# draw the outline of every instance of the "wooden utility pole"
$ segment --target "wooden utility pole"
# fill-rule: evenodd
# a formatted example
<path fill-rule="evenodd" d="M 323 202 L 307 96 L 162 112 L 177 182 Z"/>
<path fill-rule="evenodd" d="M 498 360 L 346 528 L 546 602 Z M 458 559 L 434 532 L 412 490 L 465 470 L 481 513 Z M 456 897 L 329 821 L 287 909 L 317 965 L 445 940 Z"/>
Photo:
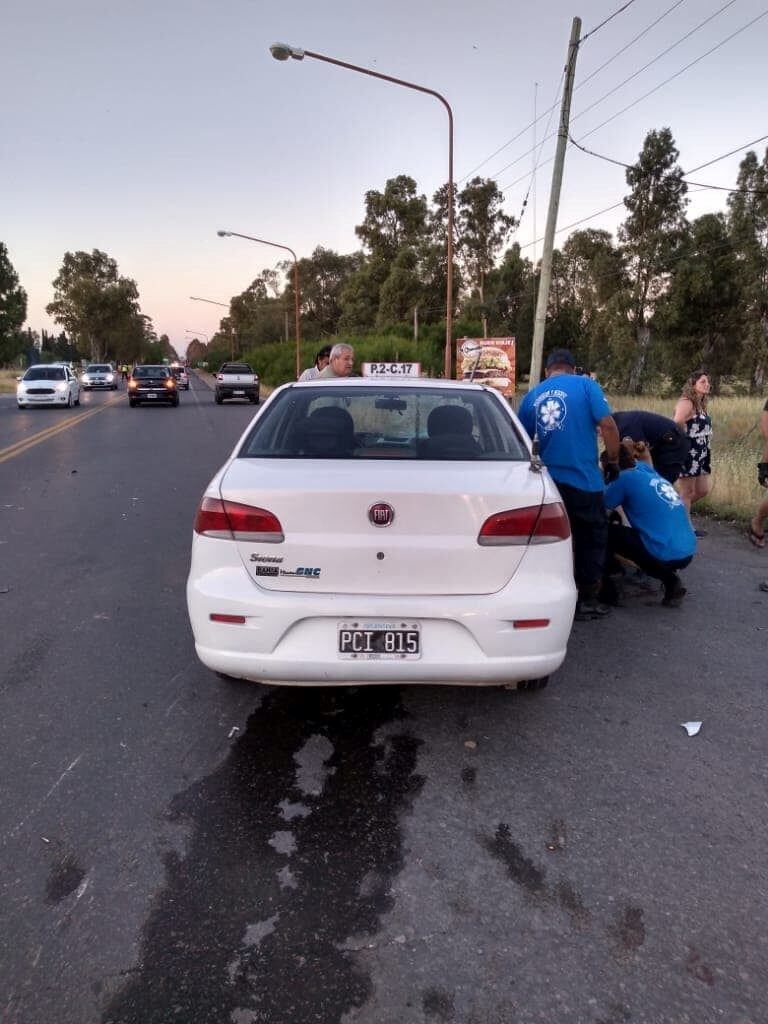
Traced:
<path fill-rule="evenodd" d="M 576 16 L 573 20 L 568 52 L 560 121 L 541 264 L 536 309 L 530 369 L 529 390 L 540 383 L 545 326 L 552 267 L 552 259 L 566 148 L 568 139 L 570 109 L 576 61 L 581 30 L 581 19 Z"/>
<path fill-rule="evenodd" d="M 418 344 L 419 332 L 418 305 L 415 305 L 413 312 L 413 333 L 414 341 Z"/>

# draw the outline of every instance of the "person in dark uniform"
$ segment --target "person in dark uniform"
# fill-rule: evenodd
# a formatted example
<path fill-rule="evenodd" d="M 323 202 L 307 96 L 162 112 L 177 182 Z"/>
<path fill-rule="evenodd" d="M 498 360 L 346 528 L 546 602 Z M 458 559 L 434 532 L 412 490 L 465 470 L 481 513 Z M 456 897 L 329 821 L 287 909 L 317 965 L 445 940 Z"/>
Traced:
<path fill-rule="evenodd" d="M 618 429 L 620 438 L 628 437 L 637 442 L 645 442 L 649 449 L 655 470 L 664 479 L 673 484 L 682 475 L 690 450 L 690 441 L 685 432 L 674 420 L 655 413 L 638 410 L 633 411 L 614 412 L 613 417 Z"/>
<path fill-rule="evenodd" d="M 606 451 L 605 481 L 618 479 L 619 435 L 601 386 L 588 377 L 575 374 L 575 359 L 568 349 L 555 349 L 547 358 L 546 380 L 528 392 L 520 406 L 519 417 L 530 436 L 538 438 L 541 457 L 557 486 L 568 514 L 572 531 L 574 555 L 574 577 L 578 592 L 576 616 L 579 620 L 599 618 L 609 613 L 610 608 L 598 600 L 604 565 L 607 529 L 603 498 L 604 476 L 598 463 L 597 428 L 601 431 Z"/>

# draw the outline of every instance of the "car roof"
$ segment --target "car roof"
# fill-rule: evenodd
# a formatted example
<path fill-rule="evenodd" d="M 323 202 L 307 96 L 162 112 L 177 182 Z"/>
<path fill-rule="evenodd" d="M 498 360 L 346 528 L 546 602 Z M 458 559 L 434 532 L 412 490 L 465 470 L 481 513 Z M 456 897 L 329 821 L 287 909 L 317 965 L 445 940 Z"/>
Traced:
<path fill-rule="evenodd" d="M 439 378 L 411 377 L 404 377 L 400 378 L 388 377 L 367 376 L 361 377 L 315 378 L 311 380 L 291 382 L 288 386 L 303 388 L 324 388 L 328 383 L 346 388 L 377 387 L 401 389 L 413 387 L 428 388 L 443 388 L 480 391 L 492 391 L 493 389 L 482 384 L 468 381 Z"/>

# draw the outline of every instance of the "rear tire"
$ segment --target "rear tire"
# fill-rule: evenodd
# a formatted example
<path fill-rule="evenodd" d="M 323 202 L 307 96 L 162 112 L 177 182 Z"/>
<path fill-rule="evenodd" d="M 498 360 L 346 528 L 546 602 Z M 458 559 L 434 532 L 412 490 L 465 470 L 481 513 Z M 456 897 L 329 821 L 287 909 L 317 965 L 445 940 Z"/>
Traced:
<path fill-rule="evenodd" d="M 538 690 L 545 688 L 549 681 L 550 676 L 545 676 L 539 678 L 521 681 L 517 685 L 517 689 L 529 691 Z"/>
<path fill-rule="evenodd" d="M 173 400 L 171 404 L 175 408 L 179 406 L 179 399 L 177 395 L 175 399 L 176 400 Z"/>
<path fill-rule="evenodd" d="M 250 396 L 250 402 L 253 404 L 258 405 L 259 401 L 259 397 L 256 395 L 252 396 Z"/>
<path fill-rule="evenodd" d="M 137 407 L 139 403 L 135 400 L 131 398 L 129 398 L 129 405 L 132 409 Z"/>

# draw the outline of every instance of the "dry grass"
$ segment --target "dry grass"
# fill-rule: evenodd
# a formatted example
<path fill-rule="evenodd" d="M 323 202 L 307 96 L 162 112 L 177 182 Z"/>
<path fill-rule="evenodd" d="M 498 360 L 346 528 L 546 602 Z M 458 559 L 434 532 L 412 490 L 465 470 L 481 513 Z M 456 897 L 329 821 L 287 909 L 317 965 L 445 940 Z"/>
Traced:
<path fill-rule="evenodd" d="M 0 393 L 15 393 L 16 389 L 16 377 L 20 375 L 23 371 L 17 370 L 0 369 Z"/>
<path fill-rule="evenodd" d="M 712 471 L 713 486 L 709 497 L 695 506 L 696 511 L 708 512 L 719 517 L 742 520 L 751 517 L 765 492 L 757 483 L 756 463 L 762 459 L 763 444 L 758 424 L 765 399 L 742 396 L 711 399 L 709 410 L 713 422 Z M 675 401 L 668 399 L 611 395 L 608 400 L 617 411 L 639 408 L 672 417 Z"/>

